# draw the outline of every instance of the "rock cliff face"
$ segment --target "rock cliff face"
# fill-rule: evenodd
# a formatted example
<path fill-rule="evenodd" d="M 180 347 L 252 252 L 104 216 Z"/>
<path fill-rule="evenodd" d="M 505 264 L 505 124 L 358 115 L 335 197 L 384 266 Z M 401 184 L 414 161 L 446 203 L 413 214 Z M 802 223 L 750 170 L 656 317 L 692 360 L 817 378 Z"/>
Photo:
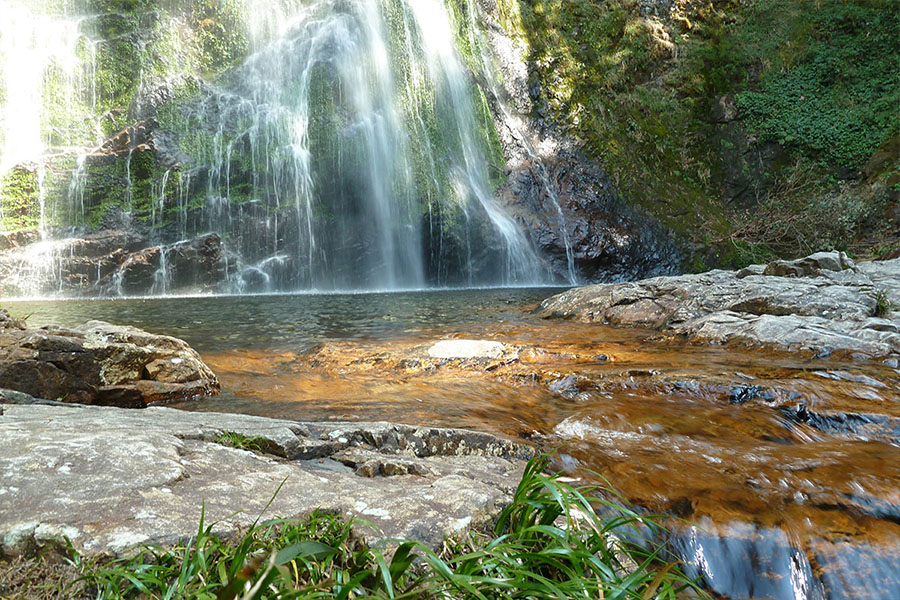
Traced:
<path fill-rule="evenodd" d="M 679 269 L 681 257 L 669 235 L 650 214 L 638 210 L 624 202 L 598 161 L 591 159 L 581 150 L 583 142 L 569 134 L 565 125 L 548 113 L 542 91 L 536 81 L 529 42 L 508 25 L 518 9 L 505 0 L 479 0 L 474 3 L 482 34 L 482 53 L 497 72 L 493 77 L 490 71 L 475 72 L 487 97 L 505 159 L 507 179 L 498 192 L 504 204 L 510 206 L 551 262 L 555 272 L 584 281 L 616 281 L 676 273 Z"/>
<path fill-rule="evenodd" d="M 893 116 L 900 92 L 900 82 L 884 78 L 900 67 L 895 41 L 900 34 L 895 16 L 900 6 L 897 0 L 845 2 L 826 0 L 811 12 L 805 4 L 780 0 L 725 0 L 714 2 L 687 0 L 481 0 L 481 7 L 499 5 L 496 21 L 528 55 L 515 98 L 534 101 L 531 109 L 542 129 L 554 122 L 581 142 L 585 154 L 596 159 L 630 205 L 643 207 L 675 235 L 692 271 L 720 266 L 737 268 L 778 257 L 795 258 L 817 250 L 850 249 L 858 256 L 881 256 L 900 249 L 898 210 L 900 171 L 900 130 Z"/>
<path fill-rule="evenodd" d="M 108 405 L 137 408 L 156 402 L 217 394 L 219 389 L 218 379 L 194 351 L 183 341 L 173 337 L 153 335 L 136 328 L 117 326 L 99 321 L 91 321 L 73 330 L 51 327 L 29 330 L 22 321 L 12 318 L 4 308 L 0 313 L 0 386 L 42 398 L 57 399 L 63 402 Z"/>
<path fill-rule="evenodd" d="M 664 229 L 650 216 L 636 211 L 622 201 L 598 164 L 574 149 L 558 151 L 526 162 L 510 170 L 508 181 L 499 192 L 505 203 L 516 211 L 520 219 L 559 274 L 574 273 L 576 282 L 601 282 L 631 280 L 679 272 L 680 255 Z"/>
<path fill-rule="evenodd" d="M 854 263 L 843 253 L 817 253 L 795 261 L 776 261 L 767 265 L 755 265 L 737 272 L 715 270 L 704 274 L 655 278 L 627 284 L 590 286 L 571 290 L 544 301 L 538 311 L 545 318 L 570 318 L 622 326 L 645 326 L 703 341 L 733 342 L 779 346 L 825 353 L 835 351 L 858 352 L 878 357 L 900 355 L 900 268 L 900 259 Z"/>
<path fill-rule="evenodd" d="M 145 235 L 123 223 L 115 223 L 112 228 L 102 228 L 93 233 L 51 241 L 42 242 L 38 231 L 0 235 L 0 246 L 6 245 L 9 249 L 0 252 L 0 290 L 11 296 L 57 294 L 66 296 L 93 295 L 118 296 L 137 296 L 172 292 L 207 293 L 218 290 L 226 275 L 226 259 L 220 236 L 213 233 L 170 244 L 154 245 Z M 24 236 L 31 244 L 19 241 Z"/>

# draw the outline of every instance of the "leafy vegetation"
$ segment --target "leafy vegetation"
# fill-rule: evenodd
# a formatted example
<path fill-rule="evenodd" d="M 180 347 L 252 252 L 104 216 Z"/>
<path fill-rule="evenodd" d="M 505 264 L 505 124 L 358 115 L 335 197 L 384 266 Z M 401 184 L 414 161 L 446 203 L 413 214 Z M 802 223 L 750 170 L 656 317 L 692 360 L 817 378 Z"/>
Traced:
<path fill-rule="evenodd" d="M 197 0 L 190 3 L 191 11 L 189 19 L 193 30 L 196 55 L 202 72 L 207 75 L 215 75 L 232 66 L 245 57 L 249 49 L 249 43 L 244 22 L 244 2 L 240 0 Z"/>
<path fill-rule="evenodd" d="M 878 290 L 875 295 L 876 305 L 875 316 L 880 317 L 885 317 L 898 308 L 897 304 L 892 301 L 887 290 Z"/>
<path fill-rule="evenodd" d="M 539 457 L 529 462 L 511 504 L 502 512 L 491 535 L 473 533 L 446 544 L 439 553 L 417 542 L 397 541 L 389 547 L 366 547 L 353 536 L 354 527 L 366 525 L 319 511 L 300 522 L 283 520 L 255 523 L 239 540 L 227 541 L 214 534 L 215 524 L 205 523 L 202 513 L 197 535 L 181 548 L 146 548 L 133 557 L 106 562 L 85 559 L 69 548 L 69 574 L 50 578 L 68 597 L 133 598 L 287 599 L 292 598 L 476 598 L 480 600 L 526 598 L 668 598 L 705 596 L 671 563 L 665 564 L 658 549 L 647 549 L 647 529 L 657 528 L 653 521 L 599 497 L 597 490 L 575 489 L 544 473 L 547 457 Z M 43 590 L 51 598 L 53 590 Z"/>
<path fill-rule="evenodd" d="M 889 2 L 831 2 L 812 12 L 795 2 L 769 2 L 758 9 L 753 24 L 784 19 L 794 28 L 790 36 L 772 38 L 767 30 L 752 30 L 737 39 L 754 45 L 761 54 L 775 53 L 775 64 L 766 68 L 756 88 L 738 93 L 737 101 L 749 127 L 764 139 L 797 149 L 807 156 L 818 158 L 830 166 L 860 168 L 883 142 L 898 131 L 900 98 L 900 55 L 897 51 L 900 28 L 897 17 L 899 5 Z M 745 50 L 739 57 L 744 64 L 752 60 L 753 54 Z"/>
<path fill-rule="evenodd" d="M 545 104 L 536 109 L 554 116 L 584 141 L 587 152 L 602 162 L 625 198 L 644 207 L 700 251 L 695 264 L 742 264 L 749 254 L 734 249 L 742 245 L 759 248 L 762 255 L 795 255 L 814 250 L 851 247 L 856 239 L 872 231 L 871 223 L 897 195 L 886 181 L 900 171 L 900 155 L 889 153 L 874 171 L 866 166 L 873 155 L 900 134 L 900 57 L 895 48 L 900 35 L 898 0 L 824 0 L 813 3 L 771 0 L 709 2 L 681 0 L 660 4 L 622 0 L 599 3 L 586 0 L 501 0 L 504 25 L 529 44 L 533 88 L 540 89 Z M 822 216 L 826 207 L 842 216 L 840 223 Z M 777 222 L 772 232 L 765 226 Z"/>
<path fill-rule="evenodd" d="M 40 210 L 38 204 L 38 178 L 36 172 L 21 166 L 8 171 L 0 180 L 0 231 L 12 232 L 36 227 L 40 220 Z"/>

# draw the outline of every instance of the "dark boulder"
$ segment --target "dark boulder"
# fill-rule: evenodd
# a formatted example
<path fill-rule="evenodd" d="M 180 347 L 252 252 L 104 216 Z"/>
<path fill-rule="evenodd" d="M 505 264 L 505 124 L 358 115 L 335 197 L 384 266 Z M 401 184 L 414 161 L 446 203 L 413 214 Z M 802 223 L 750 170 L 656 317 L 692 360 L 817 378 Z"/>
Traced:
<path fill-rule="evenodd" d="M 570 150 L 564 150 L 551 159 L 527 161 L 518 169 L 510 173 L 508 183 L 501 192 L 502 201 L 517 214 L 536 244 L 549 259 L 554 272 L 563 280 L 568 280 L 570 259 L 578 280 L 593 282 L 621 281 L 677 273 L 681 258 L 674 245 L 659 225 L 651 218 L 626 205 L 615 193 L 612 185 L 597 164 Z"/>

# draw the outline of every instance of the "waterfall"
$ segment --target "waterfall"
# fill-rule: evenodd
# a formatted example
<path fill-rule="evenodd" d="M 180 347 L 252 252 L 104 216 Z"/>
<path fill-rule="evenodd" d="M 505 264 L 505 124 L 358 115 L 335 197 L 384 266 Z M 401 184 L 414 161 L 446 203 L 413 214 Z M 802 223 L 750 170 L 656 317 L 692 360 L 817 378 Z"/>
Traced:
<path fill-rule="evenodd" d="M 462 194 L 470 194 L 489 218 L 494 228 L 502 237 L 506 261 L 503 276 L 506 281 L 518 281 L 533 278 L 540 268 L 538 258 L 519 227 L 494 201 L 488 189 L 486 159 L 476 138 L 476 133 L 472 125 L 476 122 L 467 76 L 458 58 L 446 8 L 441 0 L 417 0 L 408 4 L 415 17 L 428 60 L 428 68 L 431 80 L 442 86 L 449 96 L 452 117 L 457 126 L 463 161 L 455 167 L 463 178 Z"/>
<path fill-rule="evenodd" d="M 77 24 L 70 20 L 54 19 L 44 16 L 40 3 L 26 3 L 4 0 L 0 4 L 3 25 L 0 37 L 0 76 L 3 82 L 3 99 L 0 105 L 0 174 L 4 174 L 17 165 L 41 161 L 50 134 L 42 125 L 47 71 L 54 69 L 62 72 L 65 79 L 71 80 L 78 60 L 74 50 L 78 38 Z M 72 90 L 63 89 L 60 100 L 64 100 Z M 31 6 L 39 10 L 32 13 Z"/>
<path fill-rule="evenodd" d="M 502 120 L 511 131 L 536 168 L 537 173 L 548 199 L 554 207 L 566 255 L 567 270 L 565 275 L 568 283 L 577 286 L 581 281 L 575 265 L 574 253 L 567 229 L 566 222 L 558 196 L 550 182 L 546 166 L 525 132 L 520 119 L 513 117 L 503 99 L 503 95 L 499 92 L 495 77 L 492 72 L 492 60 L 488 44 L 479 33 L 475 11 L 475 5 L 471 2 L 467 2 L 468 33 L 470 46 L 479 50 L 476 57 L 484 81 L 496 103 L 497 108 L 502 114 Z"/>
<path fill-rule="evenodd" d="M 47 231 L 50 220 L 55 214 L 47 183 L 47 156 L 72 144 L 78 133 L 78 127 L 65 117 L 55 109 L 77 105 L 83 83 L 81 60 L 78 54 L 79 34 L 77 20 L 66 16 L 67 2 L 59 2 L 63 14 L 53 17 L 48 14 L 48 1 L 0 0 L 0 234 L 12 229 L 32 229 L 39 233 L 26 248 L 14 248 L 5 259 L 11 269 L 0 290 L 11 288 L 24 295 L 38 295 L 59 287 L 59 261 L 64 245 L 50 238 Z"/>
<path fill-rule="evenodd" d="M 44 294 L 68 289 L 88 295 L 104 290 L 143 289 L 152 294 L 200 285 L 196 267 L 171 274 L 164 255 L 145 250 L 214 234 L 219 241 L 215 261 L 206 256 L 204 285 L 230 292 L 423 288 L 431 286 L 539 284 L 549 280 L 547 266 L 521 224 L 496 200 L 488 156 L 497 141 L 491 118 L 485 118 L 484 95 L 456 46 L 462 27 L 443 0 L 212 0 L 206 5 L 182 1 L 161 2 L 152 15 L 97 13 L 101 0 L 79 0 L 79 6 L 40 0 L 0 0 L 4 18 L 0 24 L 0 115 L 0 176 L 29 164 L 38 164 L 40 211 L 32 224 L 48 242 L 107 230 L 145 249 L 142 261 L 115 258 L 113 247 L 85 274 L 56 254 L 53 268 L 28 268 L 28 272 L 59 272 L 59 278 L 29 283 L 5 277 L 0 255 L 1 286 L 15 293 Z M 0 191 L 0 208 L 15 204 Z M 20 68 L 21 57 L 32 57 L 29 70 Z M 25 119 L 13 118 L 27 104 Z M 15 228 L 4 218 L 7 234 Z"/>

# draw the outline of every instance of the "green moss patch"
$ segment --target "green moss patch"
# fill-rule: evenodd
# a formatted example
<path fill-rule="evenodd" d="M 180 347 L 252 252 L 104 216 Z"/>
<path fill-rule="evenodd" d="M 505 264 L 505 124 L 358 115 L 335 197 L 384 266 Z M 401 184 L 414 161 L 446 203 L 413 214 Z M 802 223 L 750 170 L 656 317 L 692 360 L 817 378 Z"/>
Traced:
<path fill-rule="evenodd" d="M 0 218 L 2 218 L 2 230 L 6 232 L 13 232 L 37 227 L 40 223 L 40 217 L 38 175 L 36 171 L 19 165 L 6 173 L 0 180 Z"/>

